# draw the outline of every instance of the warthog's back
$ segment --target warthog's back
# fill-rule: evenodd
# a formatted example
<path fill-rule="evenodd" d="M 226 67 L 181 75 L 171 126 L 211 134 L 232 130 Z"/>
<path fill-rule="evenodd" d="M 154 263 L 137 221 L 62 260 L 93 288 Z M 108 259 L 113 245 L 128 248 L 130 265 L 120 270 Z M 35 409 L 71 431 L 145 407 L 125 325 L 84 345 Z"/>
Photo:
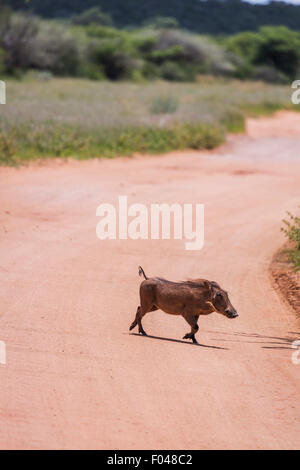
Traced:
<path fill-rule="evenodd" d="M 210 305 L 206 303 L 208 298 L 207 281 L 201 279 L 192 281 L 173 282 L 162 278 L 149 278 L 141 283 L 140 290 L 141 304 L 153 305 L 167 313 L 172 314 L 179 315 L 187 309 L 196 314 L 205 314 L 209 313 L 213 310 Z"/>

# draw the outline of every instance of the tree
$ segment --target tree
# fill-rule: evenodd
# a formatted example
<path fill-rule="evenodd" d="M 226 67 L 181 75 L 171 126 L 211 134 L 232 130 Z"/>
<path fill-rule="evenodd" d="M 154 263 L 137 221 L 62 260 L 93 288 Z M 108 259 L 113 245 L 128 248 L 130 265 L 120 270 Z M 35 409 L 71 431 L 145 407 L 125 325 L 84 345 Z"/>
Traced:
<path fill-rule="evenodd" d="M 296 32 L 292 31 L 285 27 L 281 26 L 282 27 L 264 27 L 260 29 L 260 33 L 262 40 L 257 52 L 256 63 L 269 65 L 274 67 L 282 72 L 292 79 L 295 78 L 299 69 L 300 61 L 300 34 Z"/>
<path fill-rule="evenodd" d="M 103 26 L 112 26 L 113 22 L 112 17 L 108 14 L 103 12 L 100 7 L 97 6 L 84 11 L 81 13 L 72 17 L 72 22 L 75 24 L 79 25 L 83 25 L 85 26 L 91 24 L 95 24 Z"/>
<path fill-rule="evenodd" d="M 144 25 L 154 29 L 174 29 L 179 28 L 179 23 L 177 19 L 172 17 L 163 17 L 159 16 L 157 17 L 151 18 L 144 23 Z"/>

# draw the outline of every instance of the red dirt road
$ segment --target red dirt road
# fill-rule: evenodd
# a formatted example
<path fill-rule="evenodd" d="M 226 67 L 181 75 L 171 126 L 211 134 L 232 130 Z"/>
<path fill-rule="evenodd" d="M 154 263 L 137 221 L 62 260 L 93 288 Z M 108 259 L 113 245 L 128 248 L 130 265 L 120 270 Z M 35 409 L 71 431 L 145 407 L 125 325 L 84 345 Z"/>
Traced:
<path fill-rule="evenodd" d="M 136 449 L 240 449 L 294 449 L 300 447 L 300 366 L 292 363 L 291 342 L 300 338 L 300 320 L 273 288 L 268 269 L 273 254 L 284 241 L 279 229 L 286 210 L 296 211 L 300 194 L 300 115 L 280 112 L 276 117 L 248 121 L 248 135 L 230 137 L 226 146 L 211 152 L 176 152 L 165 156 L 128 158 L 109 161 L 54 162 L 17 169 L 0 168 L 1 283 L 0 340 L 6 342 L 7 364 L 0 366 L 0 447 L 8 449 L 73 448 Z M 128 203 L 184 202 L 205 203 L 205 247 L 200 251 L 186 251 L 181 240 L 133 240 L 101 241 L 96 238 L 96 207 L 103 202 L 117 203 L 118 195 L 128 195 Z M 149 275 L 157 275 L 176 280 L 192 277 L 205 277 L 218 282 L 229 291 L 232 302 L 240 314 L 238 319 L 230 320 L 216 313 L 199 319 L 198 347 L 180 339 L 190 329 L 184 320 L 158 311 L 146 315 L 143 325 L 150 337 L 130 335 L 128 329 L 138 305 L 139 263 Z"/>

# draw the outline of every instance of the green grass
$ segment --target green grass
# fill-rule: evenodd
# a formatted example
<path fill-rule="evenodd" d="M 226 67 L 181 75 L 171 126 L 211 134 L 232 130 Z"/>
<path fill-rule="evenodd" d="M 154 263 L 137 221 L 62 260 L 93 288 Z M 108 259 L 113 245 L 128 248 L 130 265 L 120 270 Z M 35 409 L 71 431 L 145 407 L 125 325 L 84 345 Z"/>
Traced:
<path fill-rule="evenodd" d="M 0 163 L 15 165 L 35 158 L 56 157 L 72 157 L 76 158 L 111 157 L 119 155 L 131 155 L 135 153 L 159 153 L 177 149 L 190 148 L 199 149 L 212 148 L 223 142 L 227 132 L 243 132 L 246 115 L 254 115 L 269 114 L 279 109 L 292 108 L 290 101 L 291 89 L 286 86 L 270 85 L 259 82 L 242 82 L 206 77 L 200 79 L 198 83 L 171 83 L 160 81 L 142 84 L 101 82 L 76 79 L 52 79 L 45 82 L 28 78 L 21 81 L 7 81 L 7 105 L 0 105 Z"/>

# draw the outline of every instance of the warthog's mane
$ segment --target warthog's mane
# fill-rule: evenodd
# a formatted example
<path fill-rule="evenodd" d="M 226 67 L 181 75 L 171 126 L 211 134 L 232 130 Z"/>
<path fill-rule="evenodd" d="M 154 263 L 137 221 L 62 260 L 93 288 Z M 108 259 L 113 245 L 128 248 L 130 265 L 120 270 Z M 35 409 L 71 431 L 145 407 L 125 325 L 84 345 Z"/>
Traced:
<path fill-rule="evenodd" d="M 215 288 L 221 289 L 221 287 L 214 281 L 208 281 L 204 279 L 190 279 L 183 281 L 170 281 L 166 279 L 159 277 L 155 278 L 160 281 L 162 281 L 168 284 L 170 284 L 174 286 L 186 286 L 192 288 L 201 288 L 205 287 L 205 283 L 209 283 L 212 287 L 217 287 Z"/>

